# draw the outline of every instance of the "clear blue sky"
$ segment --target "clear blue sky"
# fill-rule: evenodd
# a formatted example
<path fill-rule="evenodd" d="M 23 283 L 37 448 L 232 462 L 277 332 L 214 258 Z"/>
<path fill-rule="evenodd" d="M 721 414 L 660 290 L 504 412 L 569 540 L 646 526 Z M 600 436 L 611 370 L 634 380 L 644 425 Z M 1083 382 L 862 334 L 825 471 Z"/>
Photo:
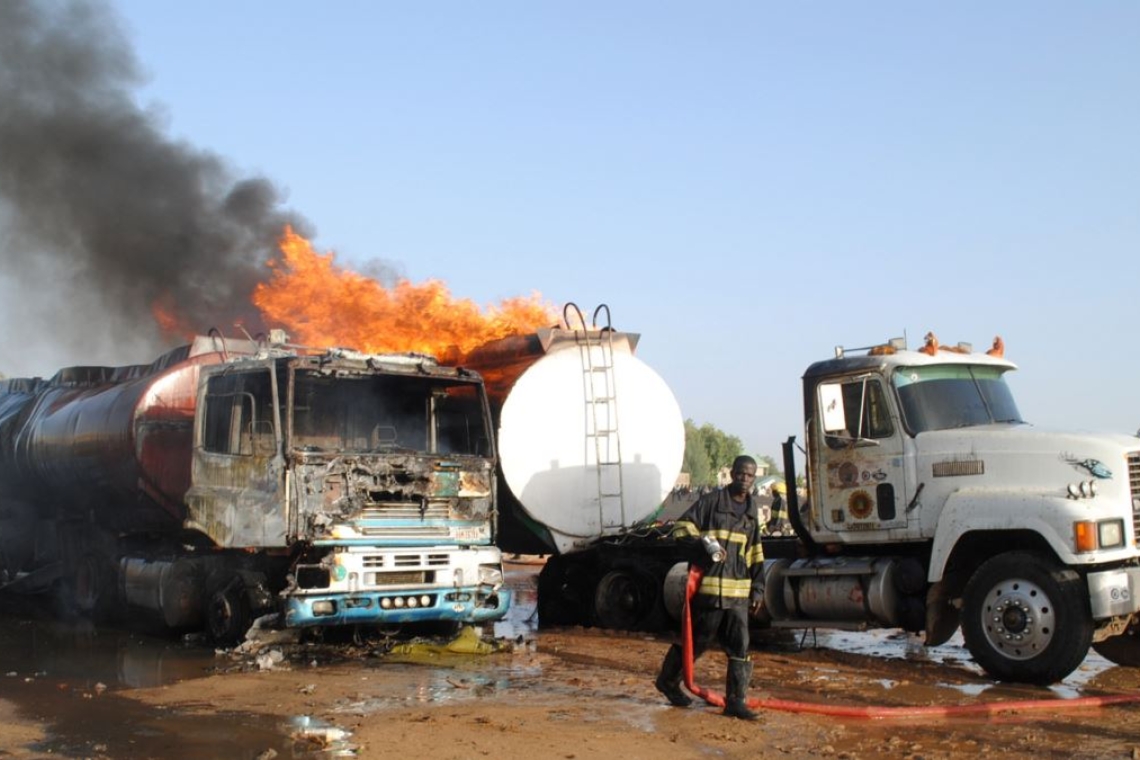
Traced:
<path fill-rule="evenodd" d="M 778 456 L 778 442 L 800 431 L 800 376 L 808 363 L 831 355 L 835 345 L 863 346 L 906 333 L 912 347 L 931 329 L 945 342 L 969 341 L 981 349 L 1000 333 L 1020 370 L 1012 380 L 1025 419 L 1043 426 L 1133 433 L 1140 427 L 1140 6 L 1134 2 L 479 2 L 253 2 L 118 0 L 111 3 L 150 78 L 137 95 L 140 106 L 164 110 L 170 137 L 215 152 L 243 172 L 262 174 L 287 191 L 287 204 L 316 225 L 315 245 L 351 268 L 380 259 L 414 282 L 442 278 L 455 296 L 486 305 L 536 292 L 551 303 L 609 304 L 616 328 L 642 333 L 639 355 L 671 384 L 685 416 L 741 437 L 751 452 Z"/>

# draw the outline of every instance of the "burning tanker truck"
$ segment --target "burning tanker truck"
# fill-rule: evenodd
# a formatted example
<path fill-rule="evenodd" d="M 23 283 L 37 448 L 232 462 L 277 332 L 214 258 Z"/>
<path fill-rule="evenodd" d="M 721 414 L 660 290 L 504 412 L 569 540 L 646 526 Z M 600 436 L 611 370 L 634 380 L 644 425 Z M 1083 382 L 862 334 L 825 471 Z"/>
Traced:
<path fill-rule="evenodd" d="M 0 589 L 6 592 L 52 593 L 66 609 L 95 614 L 143 610 L 172 629 L 204 628 L 217 644 L 235 644 L 261 614 L 279 613 L 278 621 L 292 627 L 430 622 L 479 623 L 501 618 L 509 605 L 495 533 L 495 460 L 488 405 L 481 377 L 418 354 L 370 355 L 342 349 L 313 350 L 287 345 L 283 334 L 275 330 L 267 341 L 227 340 L 212 332 L 143 366 L 66 368 L 50 378 L 0 380 Z"/>
<path fill-rule="evenodd" d="M 996 679 L 1044 684 L 1063 679 L 1081 663 L 1091 647 L 1116 664 L 1140 667 L 1140 441 L 1134 438 L 1040 431 L 1022 422 L 1004 375 L 1016 366 L 1004 359 L 1000 339 L 984 354 L 962 344 L 947 350 L 931 336 L 922 350 L 908 350 L 903 340 L 845 352 L 809 366 L 803 377 L 809 503 L 798 505 L 790 488 L 789 514 L 796 536 L 765 538 L 765 615 L 755 623 L 779 628 L 900 629 L 925 634 L 926 645 L 944 644 L 959 627 L 973 659 Z M 594 326 L 586 330 L 550 330 L 483 346 L 466 363 L 486 376 L 499 431 L 501 524 L 500 545 L 505 551 L 551 554 L 539 578 L 538 605 L 541 625 L 588 625 L 633 631 L 669 628 L 682 605 L 691 545 L 675 541 L 654 519 L 680 469 L 685 442 L 678 405 L 661 378 L 632 355 L 639 336 Z M 793 437 L 784 446 L 785 473 L 796 482 Z"/>

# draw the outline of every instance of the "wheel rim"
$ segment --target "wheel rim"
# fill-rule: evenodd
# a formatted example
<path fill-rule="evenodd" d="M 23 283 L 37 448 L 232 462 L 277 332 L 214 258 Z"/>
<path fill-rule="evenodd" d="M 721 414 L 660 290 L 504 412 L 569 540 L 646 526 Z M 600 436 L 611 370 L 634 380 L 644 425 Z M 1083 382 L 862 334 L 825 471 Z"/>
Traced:
<path fill-rule="evenodd" d="M 603 625 L 619 628 L 629 628 L 634 626 L 646 615 L 648 602 L 641 584 L 635 578 L 624 572 L 611 572 L 599 583 L 596 595 L 595 605 L 599 620 Z"/>
<path fill-rule="evenodd" d="M 211 599 L 209 622 L 211 633 L 215 638 L 223 638 L 228 634 L 233 616 L 233 609 L 231 601 L 226 593 L 219 592 Z"/>
<path fill-rule="evenodd" d="M 1010 579 L 993 586 L 982 609 L 982 629 L 989 644 L 1007 658 L 1017 660 L 1028 660 L 1041 654 L 1052 640 L 1055 629 L 1054 611 L 1052 601 L 1041 587 L 1024 579 Z"/>

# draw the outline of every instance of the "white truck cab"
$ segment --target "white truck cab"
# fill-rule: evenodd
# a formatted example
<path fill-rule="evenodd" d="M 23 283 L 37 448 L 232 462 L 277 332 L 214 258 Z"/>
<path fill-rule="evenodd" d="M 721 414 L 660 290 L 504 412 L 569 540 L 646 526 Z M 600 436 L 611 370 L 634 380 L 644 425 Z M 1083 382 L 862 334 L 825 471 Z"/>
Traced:
<path fill-rule="evenodd" d="M 1140 606 L 1140 438 L 1054 432 L 1037 429 L 1022 420 L 1004 376 L 1017 366 L 1003 358 L 1000 338 L 989 352 L 975 352 L 967 346 L 941 347 L 930 334 L 921 350 L 907 350 L 902 340 L 853 352 L 837 348 L 835 358 L 811 364 L 803 377 L 809 500 L 790 515 L 809 557 L 770 563 L 767 596 L 774 625 L 826 627 L 821 618 L 841 627 L 870 624 L 925 631 L 927 644 L 943 643 L 960 624 L 970 653 L 990 674 L 1003 679 L 1041 683 L 1058 681 L 1078 666 L 1093 643 L 1102 654 L 1122 664 L 1140 665 L 1137 623 Z"/>

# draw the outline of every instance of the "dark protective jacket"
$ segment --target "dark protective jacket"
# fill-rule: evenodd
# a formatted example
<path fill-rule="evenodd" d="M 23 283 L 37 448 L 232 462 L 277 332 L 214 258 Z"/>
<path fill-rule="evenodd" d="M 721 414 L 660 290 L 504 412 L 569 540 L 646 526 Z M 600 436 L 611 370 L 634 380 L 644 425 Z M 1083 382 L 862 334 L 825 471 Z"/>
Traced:
<path fill-rule="evenodd" d="M 725 561 L 713 563 L 705 572 L 693 602 L 701 606 L 717 608 L 743 607 L 763 597 L 763 550 L 760 540 L 760 523 L 757 506 L 750 494 L 742 504 L 734 503 L 727 488 L 701 496 L 674 524 L 673 535 L 677 538 L 698 538 L 706 536 L 716 539 L 726 551 Z"/>

